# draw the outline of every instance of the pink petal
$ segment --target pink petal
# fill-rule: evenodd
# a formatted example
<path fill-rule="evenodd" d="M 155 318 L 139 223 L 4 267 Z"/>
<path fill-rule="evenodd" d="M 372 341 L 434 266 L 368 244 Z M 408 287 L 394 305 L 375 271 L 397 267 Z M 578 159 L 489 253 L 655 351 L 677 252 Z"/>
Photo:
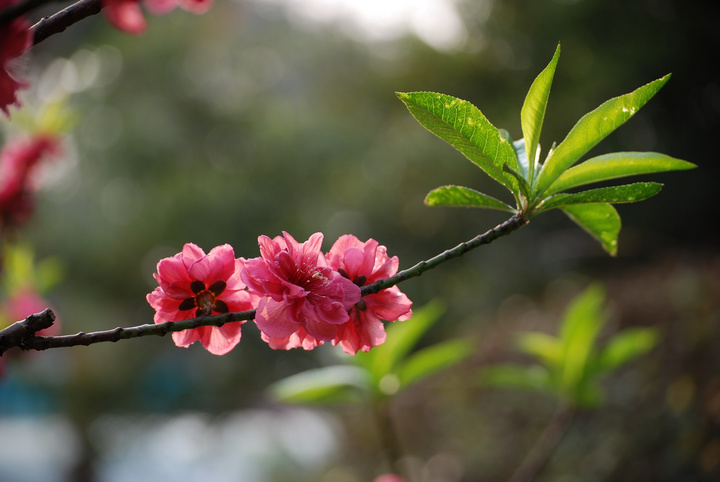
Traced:
<path fill-rule="evenodd" d="M 284 303 L 275 301 L 265 296 L 259 301 L 256 313 L 255 321 L 257 326 L 262 332 L 271 337 L 281 338 L 289 336 L 299 328 L 298 324 L 288 321 L 288 305 Z"/>
<path fill-rule="evenodd" d="M 178 4 L 182 9 L 195 14 L 204 14 L 211 8 L 213 4 L 213 0 L 179 0 Z"/>
<path fill-rule="evenodd" d="M 137 0 L 103 0 L 104 6 L 103 10 L 106 17 L 112 25 L 124 32 L 137 35 L 142 33 L 146 30 L 147 25 Z"/>
<path fill-rule="evenodd" d="M 405 294 L 401 292 L 397 286 L 383 290 L 378 293 L 364 297 L 364 300 L 369 310 L 371 310 L 380 318 L 389 321 L 394 321 L 404 315 L 411 314 L 411 309 L 412 303 Z"/>
<path fill-rule="evenodd" d="M 173 10 L 178 4 L 177 0 L 144 0 L 144 4 L 151 13 L 155 15 L 163 15 Z"/>
<path fill-rule="evenodd" d="M 202 345 L 211 353 L 217 355 L 224 355 L 230 351 L 240 342 L 241 336 L 241 329 L 243 322 L 232 322 L 219 327 L 210 326 L 200 328 L 205 331 L 201 335 L 200 340 Z"/>

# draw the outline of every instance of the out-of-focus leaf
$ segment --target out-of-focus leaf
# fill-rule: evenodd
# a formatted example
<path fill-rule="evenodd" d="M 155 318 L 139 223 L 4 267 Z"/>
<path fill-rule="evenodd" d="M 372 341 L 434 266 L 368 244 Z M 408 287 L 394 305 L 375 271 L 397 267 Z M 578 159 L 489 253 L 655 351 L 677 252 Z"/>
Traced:
<path fill-rule="evenodd" d="M 617 203 L 627 203 L 640 201 L 656 195 L 662 188 L 662 184 L 651 182 L 644 182 L 610 187 L 593 189 L 573 194 L 557 194 L 544 201 L 538 211 L 539 212 L 571 205 L 578 204 Z"/>
<path fill-rule="evenodd" d="M 564 315 L 560 333 L 560 338 L 563 348 L 563 357 L 561 379 L 563 386 L 569 389 L 573 389 L 579 386 L 582 382 L 587 368 L 588 362 L 592 357 L 596 338 L 605 321 L 605 316 L 603 312 L 603 305 L 605 297 L 604 289 L 599 284 L 594 284 L 573 300 Z"/>
<path fill-rule="evenodd" d="M 549 367 L 556 367 L 561 363 L 563 355 L 563 347 L 559 339 L 548 334 L 536 332 L 527 332 L 517 334 L 517 345 L 523 352 L 537 357 Z"/>
<path fill-rule="evenodd" d="M 586 184 L 635 175 L 678 170 L 685 170 L 695 168 L 695 164 L 658 153 L 650 152 L 617 152 L 596 157 L 588 160 L 563 172 L 553 184 L 547 189 L 546 194 L 551 194 Z"/>
<path fill-rule="evenodd" d="M 518 166 L 512 146 L 487 119 L 478 108 L 469 102 L 444 94 L 428 92 L 416 92 L 412 93 L 397 93 L 398 97 L 403 101 L 411 113 L 425 128 L 453 146 L 495 180 L 505 186 L 512 192 L 517 194 L 517 184 L 514 178 L 503 173 L 502 167 L 505 163 L 517 171 Z"/>
<path fill-rule="evenodd" d="M 521 388 L 534 390 L 553 391 L 554 389 L 549 371 L 544 367 L 537 365 L 527 366 L 508 364 L 501 364 L 487 367 L 482 374 L 482 383 L 487 386 L 507 388 Z"/>
<path fill-rule="evenodd" d="M 441 370 L 461 361 L 468 357 L 473 351 L 475 346 L 472 340 L 468 339 L 458 339 L 438 343 L 418 351 L 414 353 L 401 365 L 397 371 L 402 387 L 406 387 Z"/>
<path fill-rule="evenodd" d="M 513 208 L 501 201 L 472 189 L 460 186 L 444 186 L 435 189 L 429 192 L 425 199 L 425 204 L 432 206 L 474 207 L 494 209 L 510 212 L 516 212 Z"/>
<path fill-rule="evenodd" d="M 344 366 L 333 366 L 309 370 L 286 378 L 271 385 L 268 390 L 271 396 L 276 400 L 291 403 L 326 403 L 351 400 L 356 396 L 358 391 L 369 392 L 370 388 L 367 373 L 359 367 Z"/>
<path fill-rule="evenodd" d="M 47 258 L 38 263 L 36 270 L 36 288 L 39 294 L 44 294 L 57 285 L 62 280 L 65 271 L 64 264 L 57 258 L 51 257 L 53 258 Z"/>
<path fill-rule="evenodd" d="M 392 372 L 398 364 L 412 349 L 431 326 L 439 320 L 445 309 L 440 301 L 434 300 L 419 309 L 414 311 L 411 319 L 403 322 L 397 322 L 386 325 L 387 338 L 384 344 L 374 348 L 367 353 L 359 353 L 353 357 L 355 362 L 365 367 L 369 370 L 374 381 L 377 382 Z"/>
<path fill-rule="evenodd" d="M 603 402 L 604 398 L 603 392 L 596 383 L 584 383 L 578 387 L 576 391 L 570 396 L 572 397 L 571 402 L 573 406 L 591 409 L 592 408 L 597 408 Z"/>
<path fill-rule="evenodd" d="M 600 373 L 605 373 L 613 370 L 623 365 L 633 359 L 651 350 L 657 343 L 659 339 L 659 333 L 657 329 L 653 328 L 629 328 L 619 333 L 612 338 L 600 353 L 596 363 L 596 370 Z"/>
<path fill-rule="evenodd" d="M 607 101 L 594 110 L 582 117 L 565 138 L 547 158 L 534 186 L 535 193 L 539 195 L 547 188 L 566 170 L 574 164 L 593 147 L 637 112 L 644 104 L 650 100 L 669 79 L 670 74 L 663 77 L 622 96 L 611 99 Z"/>
<path fill-rule="evenodd" d="M 522 107 L 521 114 L 521 123 L 524 139 L 525 151 L 529 160 L 529 167 L 525 172 L 526 179 L 531 183 L 539 141 L 549 96 L 554 75 L 560 55 L 560 45 L 558 44 L 554 56 L 549 64 L 538 76 L 534 81 L 529 90 Z M 528 178 L 528 172 L 532 173 Z"/>
<path fill-rule="evenodd" d="M 599 204 L 581 204 L 564 206 L 562 209 L 570 219 L 596 239 L 609 254 L 613 256 L 617 255 L 617 247 L 618 237 L 621 227 L 621 222 L 619 214 L 611 204 L 597 203 Z"/>

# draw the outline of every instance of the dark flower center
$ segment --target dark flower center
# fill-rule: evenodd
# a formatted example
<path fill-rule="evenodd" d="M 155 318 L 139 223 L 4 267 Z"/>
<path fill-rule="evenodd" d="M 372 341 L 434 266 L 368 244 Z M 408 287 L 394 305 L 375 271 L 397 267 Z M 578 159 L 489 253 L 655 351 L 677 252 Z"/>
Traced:
<path fill-rule="evenodd" d="M 364 275 L 358 275 L 358 276 L 351 280 L 354 284 L 360 287 L 364 286 L 367 282 L 367 277 Z M 349 274 L 342 268 L 340 268 L 337 270 L 339 274 L 348 279 L 350 279 L 350 278 Z"/>
<path fill-rule="evenodd" d="M 205 284 L 201 281 L 196 280 L 192 282 L 190 287 L 195 296 L 187 298 L 179 305 L 179 310 L 184 311 L 194 309 L 196 317 L 203 316 L 209 316 L 214 313 L 228 313 L 229 309 L 226 303 L 216 298 L 226 289 L 226 282 L 221 280 L 214 283 L 209 287 L 206 288 Z"/>

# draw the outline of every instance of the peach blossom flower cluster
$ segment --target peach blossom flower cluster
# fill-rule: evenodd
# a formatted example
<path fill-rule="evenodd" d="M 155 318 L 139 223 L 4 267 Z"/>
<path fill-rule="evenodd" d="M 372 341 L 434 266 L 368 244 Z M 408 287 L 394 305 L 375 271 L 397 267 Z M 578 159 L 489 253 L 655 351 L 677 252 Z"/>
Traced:
<path fill-rule="evenodd" d="M 234 258 L 233 248 L 226 244 L 215 248 L 207 254 L 194 244 L 187 243 L 182 252 L 159 262 L 155 276 L 159 286 L 146 297 L 156 312 L 154 322 L 176 321 L 231 312 L 256 310 L 254 319 L 263 339 L 274 349 L 289 349 L 301 347 L 309 351 L 327 341 L 351 354 L 368 350 L 385 342 L 384 321 L 408 320 L 412 314 L 411 301 L 396 287 L 387 288 L 375 294 L 361 296 L 361 286 L 395 275 L 399 264 L 397 257 L 389 258 L 385 248 L 372 239 L 362 244 L 354 235 L 341 236 L 326 255 L 321 252 L 323 234 L 315 233 L 305 242 L 297 242 L 288 232 L 273 239 L 266 236 L 259 236 L 260 256 L 252 259 Z M 184 348 L 198 340 L 211 353 L 222 355 L 231 350 L 240 340 L 242 321 L 226 323 L 221 327 L 209 326 L 173 333 L 175 344 Z"/>

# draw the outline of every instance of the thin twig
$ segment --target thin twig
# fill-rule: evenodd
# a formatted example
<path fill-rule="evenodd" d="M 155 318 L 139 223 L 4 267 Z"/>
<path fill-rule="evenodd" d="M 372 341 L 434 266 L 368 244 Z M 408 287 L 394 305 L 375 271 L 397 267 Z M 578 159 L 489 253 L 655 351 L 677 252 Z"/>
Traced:
<path fill-rule="evenodd" d="M 382 290 L 414 277 L 419 276 L 426 271 L 430 270 L 447 261 L 461 256 L 471 250 L 482 245 L 488 244 L 498 238 L 507 235 L 528 223 L 528 220 L 523 217 L 519 214 L 516 214 L 503 223 L 478 236 L 455 247 L 437 255 L 429 260 L 422 261 L 412 267 L 402 271 L 391 277 L 362 287 L 360 292 L 363 296 L 376 293 Z"/>
<path fill-rule="evenodd" d="M 36 45 L 51 36 L 55 34 L 63 32 L 70 26 L 89 16 L 97 14 L 102 10 L 103 6 L 102 0 L 81 0 L 73 4 L 49 17 L 44 17 L 29 29 L 33 32 L 33 45 Z"/>
<path fill-rule="evenodd" d="M 564 404 L 559 406 L 540 436 L 526 456 L 521 464 L 514 473 L 509 482 L 530 482 L 534 480 L 546 466 L 563 437 L 566 433 L 575 413 L 573 408 Z"/>
<path fill-rule="evenodd" d="M 110 330 L 70 335 L 39 337 L 34 335 L 38 330 L 50 327 L 55 318 L 51 310 L 46 310 L 39 314 L 29 316 L 26 320 L 20 321 L 0 331 L 0 356 L 11 347 L 19 347 L 25 350 L 45 350 L 51 348 L 87 345 L 103 342 L 115 342 L 119 340 L 148 336 L 163 336 L 169 333 L 206 326 L 221 326 L 226 323 L 255 319 L 255 310 L 195 318 L 176 322 L 166 322 L 158 324 L 148 324 L 126 328 L 118 327 Z M 404 270 L 389 278 L 361 287 L 362 296 L 376 293 L 406 280 L 417 276 L 451 259 L 456 258 L 477 247 L 487 244 L 524 226 L 528 221 L 520 215 L 515 215 L 503 223 L 484 233 L 428 260 L 423 261 L 408 269 Z"/>

